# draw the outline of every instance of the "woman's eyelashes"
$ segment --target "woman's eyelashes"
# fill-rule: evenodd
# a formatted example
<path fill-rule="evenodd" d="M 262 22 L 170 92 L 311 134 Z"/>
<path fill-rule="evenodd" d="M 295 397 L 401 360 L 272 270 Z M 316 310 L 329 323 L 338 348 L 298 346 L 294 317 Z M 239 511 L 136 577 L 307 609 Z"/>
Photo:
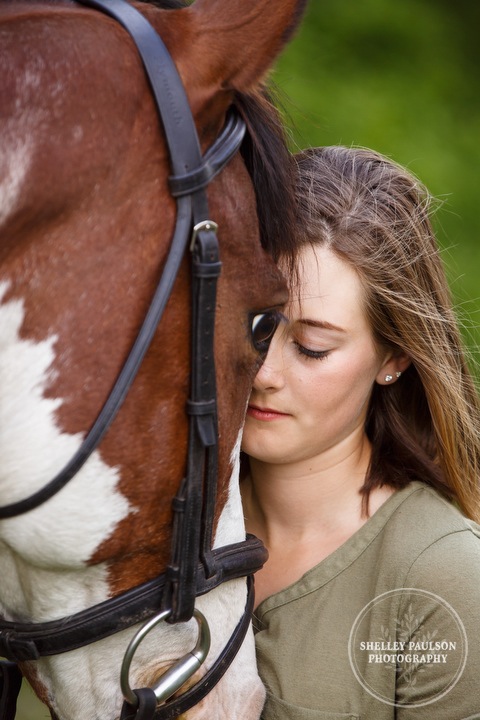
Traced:
<path fill-rule="evenodd" d="M 330 350 L 313 350 L 304 346 L 298 340 L 292 340 L 298 353 L 303 356 L 311 359 L 315 359 L 319 360 L 324 359 L 330 354 Z"/>

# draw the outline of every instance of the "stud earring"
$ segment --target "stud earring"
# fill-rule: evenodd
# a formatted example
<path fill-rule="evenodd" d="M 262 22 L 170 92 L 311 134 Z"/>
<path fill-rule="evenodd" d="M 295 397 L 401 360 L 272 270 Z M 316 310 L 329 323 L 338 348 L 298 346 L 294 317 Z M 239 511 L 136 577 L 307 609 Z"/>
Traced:
<path fill-rule="evenodd" d="M 403 372 L 399 371 L 395 373 L 396 375 L 397 380 L 402 374 L 402 373 Z"/>
<path fill-rule="evenodd" d="M 391 381 L 392 379 L 393 381 L 393 376 L 389 374 L 388 373 L 385 377 L 385 382 L 387 382 L 387 383 Z"/>

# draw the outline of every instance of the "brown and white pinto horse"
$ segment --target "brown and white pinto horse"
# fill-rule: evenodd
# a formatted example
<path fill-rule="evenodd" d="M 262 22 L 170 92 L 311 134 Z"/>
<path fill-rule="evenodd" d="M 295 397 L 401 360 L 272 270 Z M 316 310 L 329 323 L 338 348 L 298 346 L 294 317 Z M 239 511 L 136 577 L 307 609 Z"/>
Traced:
<path fill-rule="evenodd" d="M 162 269 L 175 221 L 175 205 L 168 188 L 169 158 L 149 86 L 139 56 L 128 34 L 113 19 L 68 0 L 1 0 L 0 17 L 0 507 L 19 501 L 45 486 L 74 455 L 105 400 L 137 334 Z M 216 138 L 233 103 L 246 118 L 249 134 L 241 151 L 211 184 L 208 193 L 212 219 L 218 223 L 223 268 L 218 291 L 215 342 L 220 444 L 215 545 L 234 543 L 245 538 L 238 486 L 239 439 L 248 393 L 260 359 L 251 344 L 250 316 L 265 309 L 280 306 L 286 301 L 286 288 L 270 254 L 287 252 L 291 213 L 288 158 L 276 117 L 261 90 L 262 79 L 298 22 L 305 0 L 202 0 L 181 9 L 171 0 L 162 7 L 145 3 L 136 5 L 162 37 L 181 75 L 204 150 Z M 42 623 L 78 613 L 159 575 L 168 563 L 171 534 L 171 501 L 185 472 L 190 356 L 190 277 L 185 260 L 156 335 L 125 402 L 101 444 L 67 486 L 39 507 L 0 522 L 0 613 L 8 621 Z M 115 720 L 123 702 L 119 689 L 120 665 L 134 628 L 75 650 L 21 664 L 24 674 L 57 720 Z M 263 690 L 255 669 L 253 641 L 250 635 L 225 676 L 206 698 L 182 716 L 186 720 L 257 720 L 262 708 Z M 151 686 L 170 664 L 195 644 L 195 621 L 178 625 L 161 625 L 145 641 L 132 662 L 131 686 Z M 210 666 L 230 638 L 245 605 L 246 583 L 243 579 L 229 581 L 196 600 L 211 625 L 212 645 L 205 667 Z"/>

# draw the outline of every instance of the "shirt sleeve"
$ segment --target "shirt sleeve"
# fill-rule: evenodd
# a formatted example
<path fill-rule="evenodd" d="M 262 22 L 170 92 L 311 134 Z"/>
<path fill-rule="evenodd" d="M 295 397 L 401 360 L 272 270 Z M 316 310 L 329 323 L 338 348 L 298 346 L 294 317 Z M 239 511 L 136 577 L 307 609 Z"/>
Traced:
<path fill-rule="evenodd" d="M 396 720 L 480 720 L 480 539 L 475 531 L 466 529 L 446 535 L 425 549 L 412 565 L 406 577 L 404 594 L 398 608 L 397 623 L 397 636 L 401 649 L 397 656 L 396 701 Z"/>

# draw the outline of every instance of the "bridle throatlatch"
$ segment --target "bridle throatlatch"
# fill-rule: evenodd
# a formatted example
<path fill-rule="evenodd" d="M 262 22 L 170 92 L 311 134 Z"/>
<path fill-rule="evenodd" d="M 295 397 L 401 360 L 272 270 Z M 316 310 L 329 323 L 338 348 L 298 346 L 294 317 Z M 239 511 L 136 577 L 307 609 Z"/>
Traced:
<path fill-rule="evenodd" d="M 190 248 L 192 285 L 191 389 L 187 407 L 189 422 L 187 471 L 173 503 L 173 530 L 171 560 L 164 574 L 124 593 L 69 617 L 42 623 L 22 623 L 0 619 L 0 654 L 12 661 L 0 663 L 0 719 L 13 720 L 22 677 L 16 663 L 67 652 L 97 641 L 136 624 L 144 623 L 127 648 L 121 672 L 121 686 L 125 699 L 120 720 L 173 720 L 202 700 L 221 678 L 237 653 L 248 629 L 253 605 L 252 574 L 264 564 L 267 554 L 262 542 L 252 536 L 241 542 L 213 549 L 213 524 L 218 466 L 217 404 L 213 345 L 217 280 L 221 269 L 216 224 L 210 219 L 205 188 L 240 148 L 245 132 L 245 123 L 234 111 L 230 114 L 220 135 L 203 157 L 187 97 L 176 68 L 162 40 L 145 18 L 124 0 L 77 0 L 83 4 L 106 13 L 120 23 L 132 37 L 142 59 L 158 109 L 171 159 L 170 189 L 177 205 L 175 230 L 162 275 L 139 334 L 107 400 L 74 457 L 47 485 L 27 498 L 0 508 L 0 520 L 21 515 L 48 501 L 74 477 L 100 443 L 120 408 L 136 376 L 162 316 L 186 251 Z M 163 675 L 154 688 L 130 689 L 129 668 L 136 649 L 148 632 L 160 622 L 179 623 L 193 619 L 198 623 L 198 638 L 196 646 Z M 171 698 L 199 668 L 206 657 L 210 643 L 208 623 L 195 606 L 195 599 L 228 580 L 247 576 L 247 603 L 243 614 L 227 644 L 200 681 L 181 694 Z"/>

